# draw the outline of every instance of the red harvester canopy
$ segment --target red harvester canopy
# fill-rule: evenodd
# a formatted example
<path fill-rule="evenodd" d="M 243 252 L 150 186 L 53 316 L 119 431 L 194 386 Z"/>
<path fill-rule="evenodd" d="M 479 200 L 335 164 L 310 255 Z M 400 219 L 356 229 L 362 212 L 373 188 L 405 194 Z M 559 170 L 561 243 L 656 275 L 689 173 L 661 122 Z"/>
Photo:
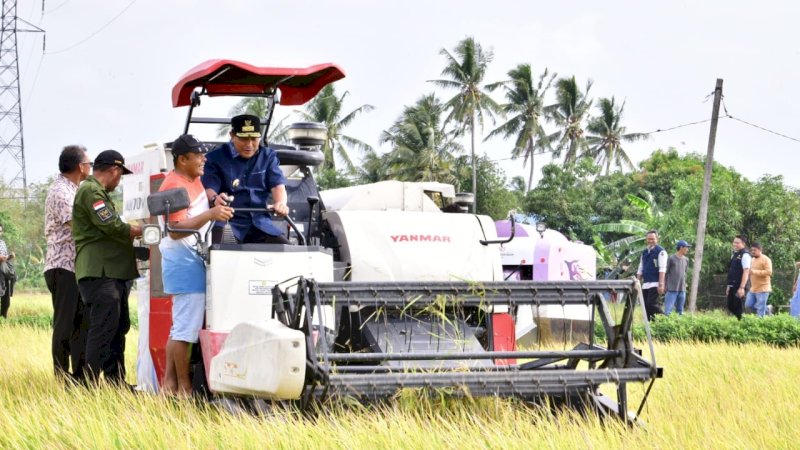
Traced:
<path fill-rule="evenodd" d="M 211 96 L 263 94 L 276 87 L 281 91 L 280 103 L 284 105 L 301 105 L 312 99 L 324 86 L 345 77 L 344 73 L 337 65 L 330 63 L 316 65 L 306 68 L 284 68 L 258 67 L 232 60 L 215 59 L 204 62 L 188 71 L 172 89 L 172 102 L 174 107 L 187 106 L 191 104 L 191 93 L 198 87 L 205 87 L 206 94 Z"/>

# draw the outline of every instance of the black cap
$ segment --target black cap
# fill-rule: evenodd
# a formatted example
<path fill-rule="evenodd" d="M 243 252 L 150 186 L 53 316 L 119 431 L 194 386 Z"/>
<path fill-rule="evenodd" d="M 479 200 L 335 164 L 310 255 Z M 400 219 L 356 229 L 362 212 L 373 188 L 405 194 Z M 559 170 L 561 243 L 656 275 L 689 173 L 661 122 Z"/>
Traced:
<path fill-rule="evenodd" d="M 94 162 L 94 167 L 97 167 L 99 165 L 114 165 L 123 168 L 123 176 L 134 173 L 125 166 L 125 161 L 123 157 L 120 153 L 115 150 L 109 149 L 110 150 L 105 150 L 98 154 Z"/>
<path fill-rule="evenodd" d="M 260 119 L 254 115 L 239 115 L 231 118 L 231 125 L 232 131 L 237 137 L 244 138 L 257 138 L 261 137 L 261 128 Z"/>
<path fill-rule="evenodd" d="M 183 155 L 189 153 L 200 153 L 202 154 L 207 153 L 208 150 L 206 146 L 195 138 L 190 134 L 186 134 L 179 136 L 174 142 L 173 140 L 171 151 L 173 156 Z"/>

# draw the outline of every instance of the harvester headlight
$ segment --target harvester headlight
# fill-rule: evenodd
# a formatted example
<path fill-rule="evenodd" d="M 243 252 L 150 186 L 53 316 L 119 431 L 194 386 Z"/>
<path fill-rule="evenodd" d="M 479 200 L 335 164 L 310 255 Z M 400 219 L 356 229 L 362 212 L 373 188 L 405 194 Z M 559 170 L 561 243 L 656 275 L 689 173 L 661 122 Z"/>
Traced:
<path fill-rule="evenodd" d="M 154 224 L 148 224 L 144 226 L 142 232 L 142 240 L 145 245 L 155 245 L 159 243 L 161 239 L 161 230 L 159 226 Z"/>

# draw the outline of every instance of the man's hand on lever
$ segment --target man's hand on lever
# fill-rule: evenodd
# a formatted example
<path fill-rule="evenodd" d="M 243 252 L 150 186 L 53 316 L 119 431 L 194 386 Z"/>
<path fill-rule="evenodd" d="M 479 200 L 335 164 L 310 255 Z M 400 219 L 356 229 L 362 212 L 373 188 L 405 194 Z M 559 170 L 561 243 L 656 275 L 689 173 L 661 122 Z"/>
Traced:
<path fill-rule="evenodd" d="M 289 209 L 285 202 L 277 202 L 271 205 L 268 205 L 268 209 L 272 210 L 273 212 L 279 216 L 283 217 L 288 216 Z"/>

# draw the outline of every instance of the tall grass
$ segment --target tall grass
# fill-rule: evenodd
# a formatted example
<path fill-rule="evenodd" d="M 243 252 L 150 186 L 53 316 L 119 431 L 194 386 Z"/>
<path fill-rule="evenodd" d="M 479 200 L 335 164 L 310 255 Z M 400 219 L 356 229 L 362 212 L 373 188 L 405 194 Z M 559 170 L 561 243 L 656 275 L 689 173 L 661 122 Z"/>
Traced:
<path fill-rule="evenodd" d="M 621 448 L 629 446 L 663 448 L 794 448 L 800 440 L 800 431 L 794 422 L 800 393 L 800 347 L 778 348 L 762 345 L 663 343 L 656 345 L 658 363 L 665 368 L 665 378 L 657 381 L 642 416 L 647 426 L 630 429 L 616 422 L 605 422 L 566 411 L 555 414 L 512 401 L 489 399 L 424 399 L 408 394 L 379 407 L 330 405 L 314 419 L 281 410 L 267 415 L 232 414 L 214 406 L 144 394 L 134 394 L 109 388 L 90 391 L 80 388 L 66 388 L 54 381 L 51 371 L 49 331 L 43 328 L 0 322 L 0 447 L 5 448 L 427 448 Z M 131 331 L 127 358 L 129 374 L 133 374 L 136 335 Z M 646 386 L 631 385 L 632 408 L 643 395 Z"/>

